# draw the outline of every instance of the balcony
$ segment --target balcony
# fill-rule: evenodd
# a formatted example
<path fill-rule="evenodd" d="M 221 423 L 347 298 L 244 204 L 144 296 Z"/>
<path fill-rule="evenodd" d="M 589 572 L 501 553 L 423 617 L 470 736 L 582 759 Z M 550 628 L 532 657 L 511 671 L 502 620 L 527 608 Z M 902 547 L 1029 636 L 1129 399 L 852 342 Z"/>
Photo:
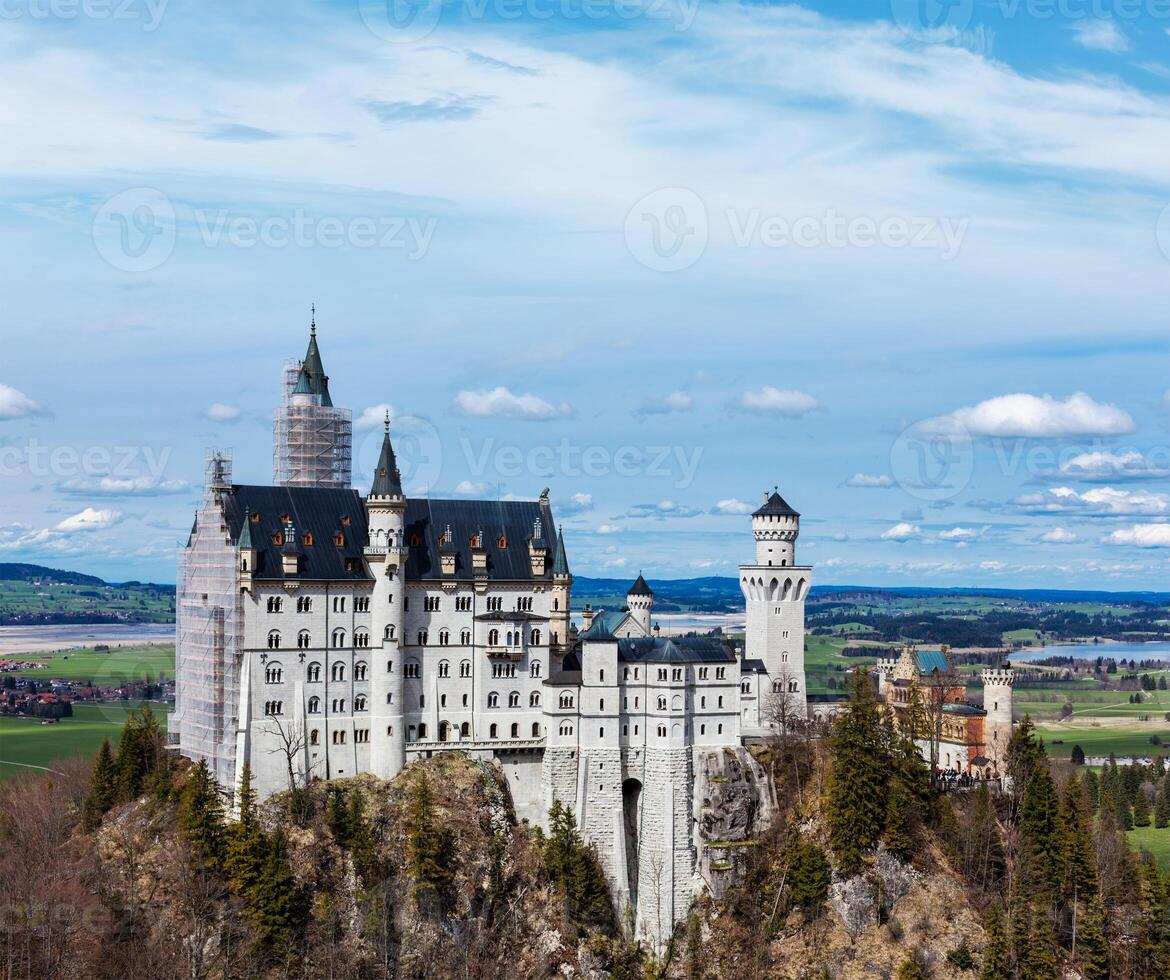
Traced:
<path fill-rule="evenodd" d="M 522 659 L 526 651 L 525 647 L 521 646 L 496 646 L 486 646 L 486 652 L 489 658 L 513 661 L 518 661 Z"/>

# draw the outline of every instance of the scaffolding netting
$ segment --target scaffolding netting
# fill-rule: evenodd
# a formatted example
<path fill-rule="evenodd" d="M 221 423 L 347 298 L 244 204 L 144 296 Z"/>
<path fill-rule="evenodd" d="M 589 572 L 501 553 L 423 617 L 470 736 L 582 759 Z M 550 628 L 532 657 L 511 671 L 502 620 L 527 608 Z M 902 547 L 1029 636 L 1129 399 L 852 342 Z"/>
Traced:
<path fill-rule="evenodd" d="M 302 362 L 291 362 L 284 367 L 281 404 L 274 419 L 274 481 L 279 486 L 336 487 L 349 488 L 352 480 L 352 412 L 324 404 L 320 395 L 295 392 L 301 375 Z"/>

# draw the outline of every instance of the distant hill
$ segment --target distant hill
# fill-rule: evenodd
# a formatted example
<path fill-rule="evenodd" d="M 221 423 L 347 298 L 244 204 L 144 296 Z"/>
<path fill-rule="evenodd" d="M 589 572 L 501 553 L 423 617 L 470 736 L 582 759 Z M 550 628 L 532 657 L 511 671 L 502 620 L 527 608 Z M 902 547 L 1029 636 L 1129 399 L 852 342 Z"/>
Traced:
<path fill-rule="evenodd" d="M 95 576 L 37 565 L 0 563 L 0 625 L 51 625 L 93 623 L 166 623 L 175 621 L 175 586 L 136 582 L 108 583 Z"/>
<path fill-rule="evenodd" d="M 34 581 L 53 582 L 61 584 L 102 586 L 106 584 L 103 580 L 97 577 L 69 571 L 59 570 L 37 565 L 27 564 L 0 563 L 0 581 L 11 581 L 30 582 Z"/>

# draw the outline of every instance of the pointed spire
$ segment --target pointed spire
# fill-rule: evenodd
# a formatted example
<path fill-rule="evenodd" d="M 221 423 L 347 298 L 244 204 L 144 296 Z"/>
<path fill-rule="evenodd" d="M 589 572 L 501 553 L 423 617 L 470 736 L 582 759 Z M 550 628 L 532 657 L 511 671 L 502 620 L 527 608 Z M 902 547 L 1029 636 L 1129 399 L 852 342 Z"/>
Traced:
<path fill-rule="evenodd" d="M 561 531 L 558 535 L 553 567 L 553 572 L 554 576 L 570 576 L 565 546 L 564 532 L 563 527 Z"/>
<path fill-rule="evenodd" d="M 384 424 L 384 436 L 380 454 L 370 495 L 384 497 L 395 496 L 399 497 L 403 496 L 400 474 L 397 466 L 395 454 L 391 443 L 389 431 L 389 413 L 387 412 Z"/>
<path fill-rule="evenodd" d="M 644 579 L 641 570 L 637 579 L 628 591 L 627 596 L 651 596 L 654 594 Z"/>
<path fill-rule="evenodd" d="M 294 393 L 309 393 L 319 395 L 323 406 L 332 407 L 332 403 L 328 388 L 328 376 L 325 374 L 316 336 L 315 304 L 312 304 L 311 327 L 309 345 L 302 366 L 301 375 Z"/>
<path fill-rule="evenodd" d="M 250 527 L 252 522 L 250 509 L 245 509 L 244 520 L 242 529 L 240 533 L 237 546 L 238 550 L 254 550 Z"/>

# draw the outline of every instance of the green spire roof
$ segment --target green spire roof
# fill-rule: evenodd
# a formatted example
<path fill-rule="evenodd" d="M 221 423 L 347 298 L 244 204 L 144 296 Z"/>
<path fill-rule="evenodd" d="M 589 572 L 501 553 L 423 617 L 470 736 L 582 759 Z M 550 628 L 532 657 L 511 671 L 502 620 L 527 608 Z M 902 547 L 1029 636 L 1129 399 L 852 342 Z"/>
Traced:
<path fill-rule="evenodd" d="M 245 512 L 243 526 L 239 538 L 237 546 L 239 550 L 245 550 L 254 549 L 250 528 L 251 522 L 251 514 L 250 509 L 246 509 Z"/>
<path fill-rule="evenodd" d="M 553 568 L 553 572 L 554 576 L 567 576 L 570 574 L 566 554 L 563 528 L 559 535 L 558 533 Z"/>
<path fill-rule="evenodd" d="M 384 423 L 385 427 L 383 442 L 373 484 L 370 492 L 370 496 L 403 496 L 401 481 L 389 433 L 389 418 L 388 412 Z"/>
<path fill-rule="evenodd" d="M 315 304 L 312 309 L 311 333 L 308 349 L 302 363 L 301 374 L 293 393 L 302 394 L 306 393 L 320 395 L 322 406 L 333 407 L 328 388 L 328 377 L 325 373 L 316 337 Z"/>

